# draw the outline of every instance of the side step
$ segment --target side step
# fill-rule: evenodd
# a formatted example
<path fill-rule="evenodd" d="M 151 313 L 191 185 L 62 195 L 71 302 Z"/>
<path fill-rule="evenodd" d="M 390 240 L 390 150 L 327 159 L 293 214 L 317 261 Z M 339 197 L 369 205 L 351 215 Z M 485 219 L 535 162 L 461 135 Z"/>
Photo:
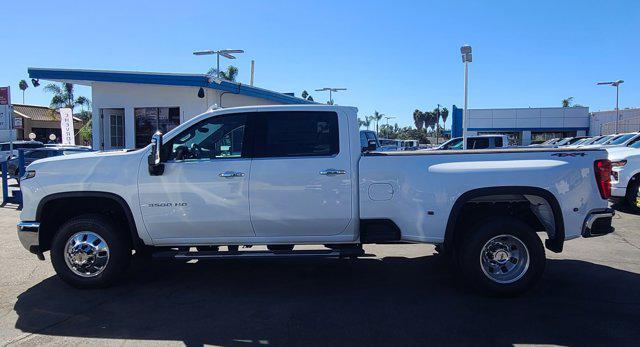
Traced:
<path fill-rule="evenodd" d="M 371 256 L 366 254 L 362 248 L 344 248 L 346 249 L 306 250 L 278 251 L 270 251 L 266 250 L 262 251 L 203 251 L 193 252 L 172 250 L 166 251 L 161 251 L 153 253 L 153 257 L 159 259 L 165 259 L 170 258 L 180 260 L 205 259 L 234 259 L 281 258 L 310 257 L 341 258 Z"/>

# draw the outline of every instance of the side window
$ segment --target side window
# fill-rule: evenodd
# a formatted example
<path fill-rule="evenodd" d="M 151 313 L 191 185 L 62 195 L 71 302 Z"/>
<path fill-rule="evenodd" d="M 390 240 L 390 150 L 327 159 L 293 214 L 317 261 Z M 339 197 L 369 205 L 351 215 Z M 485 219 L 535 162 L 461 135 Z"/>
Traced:
<path fill-rule="evenodd" d="M 500 148 L 503 147 L 503 138 L 501 137 L 495 137 L 494 139 L 494 143 L 496 148 Z"/>
<path fill-rule="evenodd" d="M 256 132 L 254 150 L 254 157 L 288 157 L 311 156 L 330 156 L 339 153 L 338 115 L 334 112 L 284 111 L 282 112 L 260 112 L 255 115 L 256 125 Z"/>
<path fill-rule="evenodd" d="M 367 136 L 365 132 L 360 132 L 360 143 L 362 148 L 368 147 L 367 146 L 367 142 L 368 144 L 367 137 Z"/>
<path fill-rule="evenodd" d="M 214 159 L 241 158 L 243 153 L 244 133 L 246 122 L 246 115 L 242 114 L 233 114 L 209 118 L 194 125 L 184 131 L 172 139 L 163 146 L 163 150 L 167 152 L 167 160 L 207 160 Z"/>
<path fill-rule="evenodd" d="M 477 138 L 473 138 L 467 139 L 468 149 L 485 149 L 489 147 L 489 138 L 485 137 L 481 137 Z"/>

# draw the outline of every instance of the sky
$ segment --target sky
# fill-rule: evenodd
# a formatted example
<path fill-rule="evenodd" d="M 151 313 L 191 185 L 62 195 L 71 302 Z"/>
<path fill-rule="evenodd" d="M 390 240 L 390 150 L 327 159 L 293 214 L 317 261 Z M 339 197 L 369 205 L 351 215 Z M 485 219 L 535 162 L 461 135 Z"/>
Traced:
<path fill-rule="evenodd" d="M 280 92 L 294 92 L 298 97 L 305 88 L 318 101 L 327 101 L 328 94 L 312 90 L 324 87 L 343 87 L 349 90 L 333 95 L 337 104 L 358 107 L 361 118 L 376 111 L 395 117 L 390 122 L 405 126 L 413 124 L 412 114 L 415 109 L 430 110 L 439 105 L 463 107 L 463 68 L 459 48 L 463 43 L 473 46 L 473 61 L 469 67 L 469 108 L 545 107 L 561 106 L 562 99 L 573 96 L 576 103 L 590 107 L 591 111 L 614 109 L 616 88 L 594 85 L 597 81 L 625 80 L 620 89 L 620 108 L 640 106 L 640 1 L 401 1 L 211 1 L 111 1 L 95 2 L 4 0 L 0 14 L 0 42 L 6 48 L 0 56 L 0 86 L 11 85 L 13 102 L 23 101 L 17 82 L 28 77 L 27 67 L 36 67 L 198 73 L 204 73 L 215 64 L 215 56 L 193 56 L 193 50 L 233 48 L 246 50 L 235 61 L 223 60 L 221 66 L 232 64 L 239 69 L 238 82 L 249 83 L 250 60 L 256 61 L 255 85 Z M 25 103 L 47 105 L 52 97 L 42 89 L 30 86 L 25 95 Z M 90 97 L 89 87 L 78 88 L 78 94 Z"/>

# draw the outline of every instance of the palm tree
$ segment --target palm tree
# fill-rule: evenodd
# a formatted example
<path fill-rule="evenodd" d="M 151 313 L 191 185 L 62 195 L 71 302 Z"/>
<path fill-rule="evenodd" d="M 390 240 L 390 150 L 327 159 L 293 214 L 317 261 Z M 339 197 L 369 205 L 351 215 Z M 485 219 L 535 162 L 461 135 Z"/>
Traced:
<path fill-rule="evenodd" d="M 367 116 L 365 116 L 364 124 L 367 130 L 369 130 L 370 124 L 371 126 L 371 121 L 372 121 L 371 117 Z"/>
<path fill-rule="evenodd" d="M 19 81 L 19 88 L 22 92 L 23 94 L 23 98 L 22 102 L 24 105 L 25 101 L 25 92 L 28 87 L 29 87 L 26 81 L 26 80 L 23 79 Z"/>
<path fill-rule="evenodd" d="M 212 67 L 208 72 L 209 75 L 217 76 L 217 77 L 225 80 L 234 82 L 235 81 L 238 74 L 238 68 L 234 66 L 230 65 L 231 66 L 228 66 L 226 71 L 217 71 L 217 69 Z"/>
<path fill-rule="evenodd" d="M 311 101 L 313 102 L 314 100 L 312 96 L 305 90 L 303 90 L 301 96 L 302 98 L 306 100 Z"/>
<path fill-rule="evenodd" d="M 52 98 L 50 103 L 50 107 L 55 108 L 69 108 L 73 110 L 75 106 L 81 106 L 90 105 L 90 100 L 86 98 L 81 96 L 75 99 L 74 92 L 74 85 L 70 83 L 61 83 L 60 85 L 56 84 L 49 84 L 44 87 L 44 90 L 54 94 Z"/>
<path fill-rule="evenodd" d="M 415 125 L 417 130 L 421 131 L 424 127 L 425 123 L 425 115 L 421 110 L 417 109 L 413 112 L 414 125 Z"/>
<path fill-rule="evenodd" d="M 374 111 L 374 114 L 370 116 L 370 119 L 375 122 L 376 126 L 376 133 L 379 134 L 379 122 L 384 116 L 385 115 L 378 112 L 379 111 Z"/>
<path fill-rule="evenodd" d="M 445 107 L 443 107 L 440 114 L 441 114 L 441 116 L 443 124 L 443 129 L 449 114 L 449 110 Z"/>
<path fill-rule="evenodd" d="M 562 107 L 570 107 L 573 102 L 574 97 L 571 96 L 567 98 L 562 100 Z"/>

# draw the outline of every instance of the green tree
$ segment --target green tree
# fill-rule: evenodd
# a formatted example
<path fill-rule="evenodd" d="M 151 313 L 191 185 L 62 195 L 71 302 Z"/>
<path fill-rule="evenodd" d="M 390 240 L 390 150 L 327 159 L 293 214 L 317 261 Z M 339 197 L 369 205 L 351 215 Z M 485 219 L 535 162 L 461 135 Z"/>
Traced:
<path fill-rule="evenodd" d="M 301 95 L 303 99 L 310 101 L 314 101 L 313 97 L 305 90 L 303 90 Z"/>
<path fill-rule="evenodd" d="M 25 92 L 28 87 L 29 87 L 26 80 L 23 79 L 19 81 L 19 88 L 22 92 L 23 96 L 22 101 L 23 105 L 25 102 Z"/>
<path fill-rule="evenodd" d="M 209 68 L 208 74 L 225 80 L 235 82 L 238 74 L 238 68 L 234 66 L 230 65 L 231 66 L 228 66 L 226 71 L 219 71 L 215 68 L 213 66 L 210 70 Z"/>
<path fill-rule="evenodd" d="M 414 124 L 417 130 L 420 131 L 424 128 L 425 122 L 425 115 L 423 112 L 418 109 L 417 109 L 413 112 L 413 116 Z"/>
<path fill-rule="evenodd" d="M 376 126 L 376 132 L 379 136 L 380 133 L 379 130 L 379 122 L 384 116 L 384 114 L 377 112 L 379 111 L 374 111 L 374 114 L 370 116 L 371 121 L 375 122 Z"/>
<path fill-rule="evenodd" d="M 44 87 L 45 91 L 54 94 L 49 105 L 53 108 L 70 108 L 73 110 L 75 106 L 80 105 L 79 100 L 75 98 L 74 93 L 74 85 L 70 83 L 62 83 L 58 84 L 49 84 Z M 83 104 L 86 101 L 80 100 Z M 83 98 L 85 100 L 89 99 Z"/>
<path fill-rule="evenodd" d="M 567 98 L 562 100 L 562 107 L 571 107 L 572 102 L 573 103 L 574 98 L 575 97 L 571 96 Z"/>

